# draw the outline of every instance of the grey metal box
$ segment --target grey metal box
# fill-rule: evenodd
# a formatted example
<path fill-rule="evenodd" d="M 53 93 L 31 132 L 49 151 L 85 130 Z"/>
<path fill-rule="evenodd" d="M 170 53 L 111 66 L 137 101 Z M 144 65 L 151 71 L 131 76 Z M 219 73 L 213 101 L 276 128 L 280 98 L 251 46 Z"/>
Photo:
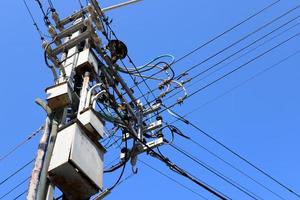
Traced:
<path fill-rule="evenodd" d="M 68 82 L 64 82 L 53 86 L 52 86 L 46 89 L 47 99 L 49 107 L 54 110 L 55 109 L 62 108 L 70 104 L 72 100 L 71 88 L 70 87 Z"/>
<path fill-rule="evenodd" d="M 91 49 L 86 49 L 79 53 L 76 68 L 76 70 L 78 73 L 88 71 L 93 72 L 96 74 L 98 74 L 99 69 L 98 68 L 98 60 Z"/>
<path fill-rule="evenodd" d="M 103 160 L 104 150 L 101 145 L 95 143 L 85 134 L 77 123 L 74 123 L 59 131 L 50 163 L 48 174 L 50 178 L 67 196 L 71 200 L 80 200 L 87 199 L 98 192 L 102 188 L 103 182 Z"/>
<path fill-rule="evenodd" d="M 89 108 L 84 110 L 78 115 L 78 119 L 81 124 L 88 130 L 91 135 L 92 133 L 92 138 L 96 138 L 96 140 L 103 138 L 103 123 L 92 108 Z"/>

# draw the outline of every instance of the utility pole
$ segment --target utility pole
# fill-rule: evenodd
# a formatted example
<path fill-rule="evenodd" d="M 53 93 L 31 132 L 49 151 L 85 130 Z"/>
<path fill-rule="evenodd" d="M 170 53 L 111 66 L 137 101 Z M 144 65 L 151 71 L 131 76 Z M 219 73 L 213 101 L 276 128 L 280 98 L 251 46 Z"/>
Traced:
<path fill-rule="evenodd" d="M 103 189 L 103 159 L 106 151 L 100 142 L 103 137 L 103 127 L 106 123 L 110 123 L 121 128 L 123 135 L 122 140 L 126 143 L 126 147 L 121 153 L 119 167 L 124 166 L 130 160 L 134 171 L 138 155 L 147 151 L 145 144 L 149 147 L 154 148 L 164 144 L 163 136 L 161 135 L 150 141 L 146 141 L 145 135 L 162 127 L 162 120 L 160 119 L 150 124 L 145 123 L 144 118 L 160 109 L 161 103 L 158 101 L 144 106 L 135 96 L 132 90 L 117 70 L 121 67 L 116 63 L 127 56 L 127 46 L 118 39 L 111 39 L 105 28 L 109 25 L 105 12 L 141 1 L 133 0 L 106 8 L 101 9 L 96 0 L 91 0 L 90 4 L 68 17 L 61 19 L 55 9 L 51 9 L 53 24 L 48 25 L 48 31 L 53 41 L 43 41 L 46 65 L 51 69 L 54 79 L 54 84 L 46 89 L 47 102 L 37 101 L 47 113 L 47 117 L 45 129 L 36 158 L 36 164 L 33 170 L 27 197 L 27 200 L 38 200 L 53 199 L 53 192 L 57 186 L 63 194 L 63 199 L 70 200 L 78 200 L 89 199 L 94 195 L 99 193 L 95 199 L 102 199 L 110 193 L 113 188 Z M 113 110 L 114 114 L 109 114 L 99 111 L 99 106 L 108 110 Z M 128 140 L 133 140 L 132 147 L 127 147 Z"/>

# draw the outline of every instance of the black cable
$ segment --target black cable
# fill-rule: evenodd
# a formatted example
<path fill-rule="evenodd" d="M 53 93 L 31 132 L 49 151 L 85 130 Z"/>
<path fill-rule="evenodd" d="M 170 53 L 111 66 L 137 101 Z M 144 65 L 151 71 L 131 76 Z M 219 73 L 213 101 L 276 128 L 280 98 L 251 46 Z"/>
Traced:
<path fill-rule="evenodd" d="M 41 127 L 31 134 L 24 140 L 14 147 L 7 153 L 0 157 L 0 162 L 2 161 L 11 155 L 17 150 L 33 138 L 43 129 L 43 126 L 41 126 Z"/>
<path fill-rule="evenodd" d="M 264 39 L 278 30 L 279 30 L 285 26 L 298 19 L 299 17 L 300 19 L 300 15 L 299 15 L 280 26 L 263 36 L 259 38 L 253 42 L 247 45 L 241 49 L 235 52 L 229 56 L 225 58 L 208 68 L 195 75 L 189 79 L 189 82 L 204 74 L 214 68 L 241 52 L 257 43 L 262 40 Z M 235 61 L 247 54 L 255 50 L 261 46 L 263 45 L 260 45 L 258 46 L 252 50 L 247 52 L 241 56 L 227 64 L 224 67 Z M 293 27 L 299 25 L 299 23 L 297 23 L 297 24 L 285 30 L 279 34 L 275 37 L 271 38 L 272 39 L 267 41 L 270 41 L 280 35 L 288 31 Z M 223 67 L 222 67 L 206 76 L 195 82 L 201 82 L 199 81 L 203 80 L 208 77 L 212 74 L 218 71 L 223 68 Z M 165 99 L 166 100 L 171 98 L 181 92 L 179 91 L 177 92 Z M 171 92 L 177 89 L 175 87 Z M 198 66 L 197 64 L 192 67 L 196 67 Z"/>
<path fill-rule="evenodd" d="M 171 177 L 159 170 L 155 168 L 149 164 L 139 159 L 139 163 L 140 162 L 149 168 L 161 175 L 167 178 L 173 182 L 177 184 L 183 188 L 189 191 L 198 196 L 202 199 L 208 200 L 208 199 L 204 197 L 204 196 L 188 187 Z"/>
<path fill-rule="evenodd" d="M 126 148 L 125 153 L 125 158 L 123 164 L 122 163 L 123 167 L 119 177 L 114 185 L 107 190 L 111 191 L 117 186 L 118 186 L 124 174 L 126 167 L 126 165 L 131 156 L 131 154 L 130 152 L 128 156 L 127 154 L 127 150 L 128 148 L 127 144 L 127 140 L 125 140 L 125 150 Z"/>
<path fill-rule="evenodd" d="M 277 193 L 267 187 L 250 176 L 227 161 L 210 150 L 202 145 L 191 138 L 188 139 L 197 146 L 204 150 L 210 154 L 235 170 L 244 176 L 248 178 L 260 186 L 268 191 L 273 194 L 280 199 L 285 200 L 285 198 L 284 198 Z"/>
<path fill-rule="evenodd" d="M 34 159 L 30 161 L 21 167 L 6 178 L 4 179 L 0 182 L 0 187 L 2 185 L 16 175 L 28 166 L 33 163 L 35 159 Z"/>
<path fill-rule="evenodd" d="M 245 36 L 244 36 L 238 40 L 226 47 L 214 54 L 208 57 L 197 64 L 189 68 L 179 75 L 174 78 L 177 79 L 178 79 L 185 75 L 192 70 L 201 65 L 207 62 L 213 58 L 224 52 L 237 44 L 245 40 L 256 33 L 269 26 L 280 19 L 292 12 L 300 8 L 300 4 L 299 4 L 281 15 L 280 16 L 273 19 L 267 23 L 251 32 Z M 153 89 L 155 90 L 150 90 L 148 93 L 152 92 L 158 89 L 158 88 Z"/>
<path fill-rule="evenodd" d="M 29 177 L 25 179 L 19 183 L 11 189 L 6 193 L 0 197 L 0 199 L 2 199 L 13 192 L 15 190 L 30 179 L 31 178 L 29 175 Z"/>
<path fill-rule="evenodd" d="M 231 199 L 217 190 L 211 186 L 210 186 L 204 182 L 199 180 L 200 179 L 196 178 L 185 170 L 179 167 L 173 163 L 167 158 L 159 154 L 158 154 L 154 151 L 156 153 L 155 156 L 156 156 L 168 166 L 173 171 L 187 178 L 199 186 L 203 188 L 212 194 L 219 198 L 223 200 Z"/>
<path fill-rule="evenodd" d="M 277 0 L 261 10 L 255 13 L 249 17 L 240 22 L 222 33 L 219 35 L 208 41 L 196 48 L 190 52 L 181 57 L 174 62 L 173 65 L 181 61 L 192 54 L 206 46 L 211 43 L 228 33 L 240 26 L 247 22 L 248 21 L 262 13 L 268 9 L 272 7 L 281 1 L 279 0 Z"/>
<path fill-rule="evenodd" d="M 206 85 L 198 89 L 189 95 L 188 96 L 186 99 L 191 97 L 209 87 L 220 81 L 225 78 L 237 71 L 238 71 L 243 68 L 249 64 L 262 57 L 270 52 L 274 50 L 291 40 L 299 36 L 300 34 L 300 32 L 299 32 L 286 40 L 280 43 L 273 47 L 262 53 L 250 60 L 236 68 L 229 72 Z M 172 108 L 178 104 L 180 104 L 177 102 L 175 103 L 161 111 L 159 111 L 159 114 L 171 108 Z"/>
<path fill-rule="evenodd" d="M 126 162 L 125 162 L 122 169 L 121 173 L 119 177 L 114 185 L 107 190 L 111 191 L 117 186 L 118 186 L 122 178 L 125 171 L 126 166 Z"/>
<path fill-rule="evenodd" d="M 262 198 L 250 191 L 249 190 L 233 180 L 223 174 L 217 170 L 205 163 L 186 151 L 176 145 L 172 143 L 171 144 L 168 144 L 177 151 L 193 161 L 204 168 L 217 176 L 234 187 L 248 196 L 253 199 L 257 200 Z"/>
<path fill-rule="evenodd" d="M 279 61 L 272 65 L 257 73 L 240 83 L 230 89 L 213 99 L 208 101 L 205 103 L 201 105 L 184 115 L 184 117 L 193 113 L 197 111 L 201 108 L 217 100 L 235 90 L 239 88 L 249 82 L 253 80 L 257 77 L 267 72 L 281 64 L 295 56 L 299 54 L 300 53 L 300 49 L 298 50 L 292 54 L 291 54 Z"/>
<path fill-rule="evenodd" d="M 42 13 L 44 18 L 44 22 L 47 27 L 52 24 L 50 23 L 52 22 L 50 22 L 48 17 L 45 11 L 41 2 L 39 1 L 41 0 L 34 0 L 37 2 L 40 9 Z"/>
<path fill-rule="evenodd" d="M 257 166 L 252 163 L 244 157 L 239 154 L 230 148 L 220 141 L 215 138 L 210 134 L 206 132 L 193 123 L 177 113 L 175 114 L 179 116 L 184 119 L 186 119 L 184 120 L 189 123 L 185 123 L 191 126 L 198 131 L 210 139 L 215 142 L 226 150 L 234 155 L 245 162 L 252 167 L 272 180 L 279 185 L 284 188 L 291 193 L 298 197 L 300 195 L 282 183 L 266 172 Z M 297 55 L 295 54 L 285 59 L 286 60 L 292 56 L 293 56 Z M 297 53 L 296 51 L 297 54 L 300 53 L 300 49 Z M 276 193 L 271 192 L 274 194 L 277 196 Z M 176 113 L 173 111 L 172 111 L 172 112 Z"/>
<path fill-rule="evenodd" d="M 170 161 L 170 160 L 162 155 L 161 155 L 148 146 L 146 142 L 145 142 L 139 138 L 133 133 L 130 131 L 129 132 L 129 133 L 135 141 L 137 141 L 141 144 L 145 146 L 148 152 L 152 156 L 159 159 L 159 160 L 163 162 L 173 171 L 185 177 L 199 186 L 203 188 L 212 194 L 218 197 L 223 200 L 231 199 L 225 195 L 218 191 L 214 188 L 201 181 L 197 178 L 196 178 L 188 172 L 178 166 Z M 121 115 L 116 108 L 115 112 L 119 115 L 121 116 Z M 131 130 L 130 125 L 126 124 L 129 131 L 130 130 Z"/>
<path fill-rule="evenodd" d="M 24 191 L 15 197 L 13 200 L 17 200 L 18 199 L 22 196 L 27 193 L 28 190 L 26 190 Z"/>
<path fill-rule="evenodd" d="M 55 12 L 55 8 L 53 4 L 52 0 L 48 0 L 48 3 L 50 7 L 52 12 Z"/>
<path fill-rule="evenodd" d="M 118 41 L 118 38 L 113 30 L 110 25 L 105 16 L 103 16 L 103 13 L 99 13 L 97 9 L 96 8 L 97 13 L 100 18 L 103 18 L 105 23 L 106 27 L 108 27 L 111 32 Z M 137 86 L 138 89 L 141 94 L 144 98 L 146 102 L 150 107 L 151 105 L 139 87 Z M 129 55 L 126 55 L 129 60 L 129 61 L 134 67 L 138 72 L 137 67 L 133 62 Z M 146 81 L 145 81 L 143 77 L 141 77 L 143 81 L 149 90 L 150 92 L 151 90 L 149 86 Z M 135 84 L 135 79 L 133 78 L 131 74 L 129 74 L 131 79 Z M 122 63 L 124 68 L 127 70 L 128 70 L 124 64 L 122 60 L 121 59 L 121 63 Z M 94 4 L 92 0 L 91 2 L 95 8 L 96 7 L 98 6 Z M 152 92 L 152 94 L 155 100 L 156 98 L 155 96 Z M 109 38 L 108 40 L 110 41 Z"/>
<path fill-rule="evenodd" d="M 78 0 L 78 2 L 80 6 L 80 7 L 82 11 L 84 7 L 81 1 L 82 0 Z"/>
<path fill-rule="evenodd" d="M 299 198 L 300 198 L 300 195 L 285 185 L 269 174 L 260 168 L 253 164 L 248 160 L 228 147 L 216 139 L 214 138 L 206 132 L 201 129 L 194 124 L 192 123 L 190 123 L 190 125 L 200 132 L 201 132 L 208 137 L 220 145 L 228 151 L 232 153 L 232 154 L 236 156 L 251 166 L 255 169 L 263 174 L 272 180 L 276 183 L 280 185 L 280 186 L 284 188 Z"/>
<path fill-rule="evenodd" d="M 31 12 L 27 3 L 26 0 L 23 0 L 23 2 L 31 19 L 33 23 L 33 24 L 35 27 L 39 35 L 41 40 L 43 41 L 44 39 L 43 35 L 36 21 L 33 16 L 32 12 Z"/>
<path fill-rule="evenodd" d="M 225 48 L 200 62 L 194 66 L 191 67 L 184 71 L 184 73 L 188 73 L 188 72 L 205 63 L 211 59 L 224 52 L 230 48 L 243 41 L 256 33 L 269 26 L 275 22 L 289 14 L 294 11 L 300 8 L 300 4 L 299 4 L 281 15 L 273 19 L 267 23 L 250 33 L 238 40 L 231 44 Z"/>

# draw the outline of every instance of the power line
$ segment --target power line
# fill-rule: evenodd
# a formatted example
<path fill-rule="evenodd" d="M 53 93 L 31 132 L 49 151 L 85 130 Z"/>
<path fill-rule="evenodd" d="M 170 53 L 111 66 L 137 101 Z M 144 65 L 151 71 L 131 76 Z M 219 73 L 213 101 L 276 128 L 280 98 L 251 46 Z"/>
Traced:
<path fill-rule="evenodd" d="M 167 178 L 173 182 L 177 184 L 181 187 L 191 192 L 196 195 L 202 199 L 208 200 L 208 199 L 204 197 L 204 196 L 188 187 L 181 183 L 175 179 L 169 176 L 156 168 L 155 168 L 149 164 L 139 159 L 140 162 L 149 168 L 161 175 Z"/>
<path fill-rule="evenodd" d="M 43 128 L 45 126 L 41 126 L 41 127 L 31 134 L 24 140 L 17 145 L 13 148 L 7 153 L 0 157 L 0 162 L 2 161 L 11 155 L 21 147 L 36 136 Z"/>
<path fill-rule="evenodd" d="M 207 62 L 213 58 L 226 51 L 236 45 L 245 40 L 256 33 L 269 26 L 275 22 L 289 14 L 294 11 L 300 8 L 300 4 L 296 6 L 287 11 L 281 15 L 275 18 L 263 25 L 251 32 L 244 36 L 238 40 L 232 43 L 216 53 L 206 58 L 200 62 L 198 64 L 194 65 L 186 70 L 178 76 L 175 77 L 175 79 L 178 79 L 184 76 L 189 72 L 199 66 Z M 156 89 L 151 90 L 145 94 L 148 94 L 158 89 L 159 88 L 154 88 Z"/>
<path fill-rule="evenodd" d="M 257 196 L 257 195 L 250 191 L 249 190 L 233 180 L 221 173 L 212 167 L 205 163 L 186 151 L 176 145 L 171 143 L 170 146 L 180 153 L 184 155 L 201 166 L 217 176 L 237 189 L 245 194 L 251 198 L 257 200 L 262 198 Z"/>
<path fill-rule="evenodd" d="M 298 50 L 292 54 L 291 54 L 279 61 L 272 65 L 257 73 L 240 83 L 223 93 L 215 98 L 212 99 L 201 105 L 184 115 L 183 116 L 185 117 L 197 111 L 207 105 L 221 98 L 235 90 L 241 87 L 247 83 L 253 80 L 259 76 L 260 76 L 265 73 L 271 70 L 281 64 L 292 58 L 300 53 L 300 49 Z M 177 119 L 176 121 L 178 121 Z"/>
<path fill-rule="evenodd" d="M 244 157 L 239 154 L 230 148 L 220 141 L 215 138 L 210 134 L 206 132 L 190 121 L 186 119 L 184 118 L 186 117 L 181 116 L 173 111 L 171 112 L 173 112 L 181 118 L 182 118 L 185 123 L 191 126 L 198 131 L 203 134 L 210 139 L 215 142 L 226 150 L 245 162 L 252 167 L 266 176 L 285 189 L 299 198 L 299 194 L 294 191 L 282 183 L 266 172 L 257 166 L 252 163 Z M 300 53 L 300 49 L 299 51 L 296 53 Z"/>
<path fill-rule="evenodd" d="M 188 86 L 186 87 L 189 87 L 195 84 L 195 83 L 200 81 L 203 80 L 208 77 L 212 74 L 222 69 L 232 63 L 248 54 L 254 51 L 264 45 L 276 38 L 287 32 L 293 28 L 299 25 L 300 23 L 300 22 L 299 22 L 294 25 L 283 31 L 271 38 L 267 40 L 261 44 L 256 47 L 255 47 L 241 55 L 235 59 L 234 59 L 228 63 L 226 64 L 222 67 L 212 72 L 203 78 Z"/>
<path fill-rule="evenodd" d="M 99 17 L 104 19 L 105 24 L 113 35 L 118 41 L 118 37 L 117 36 L 110 25 L 107 18 L 105 18 L 101 12 L 100 14 L 96 8 L 96 11 Z M 148 105 L 151 106 L 151 105 L 140 88 L 140 87 L 136 85 L 136 86 Z M 129 61 L 138 72 L 140 76 L 141 75 L 136 66 L 128 54 L 126 56 L 129 60 Z M 142 80 L 146 86 L 149 90 L 150 92 L 151 90 L 151 89 L 143 77 L 141 76 Z M 135 83 L 135 80 L 131 74 L 129 73 L 130 78 L 132 79 L 133 83 Z M 128 73 L 129 72 L 127 68 L 124 64 L 122 60 L 121 62 Z M 93 1 L 90 1 L 94 7 L 97 7 L 97 5 L 95 5 Z M 154 98 L 155 99 L 156 99 L 155 95 L 151 92 Z M 108 37 L 107 39 L 110 41 L 110 40 Z"/>
<path fill-rule="evenodd" d="M 261 10 L 255 13 L 249 17 L 240 22 L 232 27 L 228 29 L 219 35 L 208 41 L 196 48 L 190 52 L 184 55 L 175 61 L 173 64 L 175 64 L 181 61 L 187 57 L 211 43 L 228 33 L 240 26 L 247 22 L 248 21 L 262 13 L 275 5 L 281 1 L 279 0 L 277 0 Z"/>
<path fill-rule="evenodd" d="M 36 21 L 33 16 L 32 12 L 31 12 L 29 7 L 26 1 L 27 0 L 23 0 L 23 2 L 31 19 L 35 28 L 39 35 L 41 40 L 42 40 L 43 42 L 44 38 L 43 34 L 38 25 Z"/>
<path fill-rule="evenodd" d="M 15 197 L 13 200 L 17 200 L 18 199 L 22 196 L 27 193 L 28 190 L 26 190 L 24 191 Z"/>
<path fill-rule="evenodd" d="M 263 174 L 278 184 L 282 187 L 284 188 L 299 198 L 300 198 L 300 195 L 282 183 L 266 172 L 260 168 L 253 164 L 248 160 L 228 147 L 227 146 L 216 139 L 214 138 L 206 132 L 204 131 L 194 124 L 190 122 L 190 125 L 200 132 L 201 132 L 208 137 L 220 145 L 228 151 L 232 153 L 232 154 L 236 156 L 251 166 L 255 169 Z"/>
<path fill-rule="evenodd" d="M 207 102 L 187 113 L 181 118 L 183 118 L 197 111 L 204 106 L 226 95 L 236 89 L 240 87 L 259 76 L 269 71 L 275 67 L 279 65 L 297 55 L 300 53 L 300 50 L 299 50 L 294 53 L 288 56 L 276 63 L 257 73 L 246 80 L 227 91 L 221 95 L 220 95 L 212 100 Z M 262 187 L 276 196 L 281 199 L 285 199 L 284 198 L 267 187 L 253 178 L 249 176 L 249 175 L 237 168 L 233 165 L 214 153 L 202 145 L 191 138 L 188 138 L 188 140 L 189 140 L 196 145 L 201 148 L 208 152 L 208 153 L 212 155 L 226 164 L 254 182 Z M 181 120 L 177 119 L 175 121 L 171 123 L 171 124 Z M 187 120 L 185 121 L 189 122 L 186 124 L 192 123 Z"/>
<path fill-rule="evenodd" d="M 245 23 L 251 19 L 262 13 L 276 4 L 280 2 L 280 0 L 279 0 L 277 1 L 276 1 L 259 11 L 242 21 L 236 25 L 232 27 L 225 31 L 221 34 L 206 42 L 195 49 L 187 54 L 183 56 L 171 64 L 172 65 L 173 65 L 179 62 L 195 52 L 199 50 L 204 47 L 213 42 L 224 35 L 230 32 L 241 25 Z M 148 94 L 151 93 L 157 89 L 153 89 L 155 90 L 150 90 L 146 93 Z M 150 76 L 151 77 L 152 77 L 158 74 L 156 73 L 155 73 Z M 143 81 L 139 82 L 136 84 L 138 85 L 142 83 Z M 135 88 L 136 86 L 136 85 L 134 86 Z"/>
<path fill-rule="evenodd" d="M 272 34 L 278 30 L 289 24 L 299 18 L 300 18 L 300 15 L 298 15 L 298 16 L 292 19 L 280 26 L 263 36 L 259 38 L 253 42 L 247 45 L 241 49 L 235 52 L 229 56 L 225 58 L 208 68 L 200 72 L 189 79 L 189 83 L 190 82 L 195 79 L 204 74 L 210 70 L 216 67 L 224 62 L 229 59 L 248 48 Z M 228 63 L 222 67 L 216 70 L 192 84 L 187 87 L 187 88 L 202 80 L 206 79 L 208 77 L 212 74 L 220 70 L 225 67 L 244 56 L 257 49 L 263 45 L 277 37 L 293 28 L 294 27 L 299 25 L 300 23 L 300 22 L 281 32 L 277 35 L 268 40 L 264 43 L 256 47 L 249 51 L 248 51 L 237 58 Z M 171 98 L 181 92 L 179 91 L 175 93 L 167 98 L 166 99 L 166 100 Z M 169 92 L 171 92 L 177 89 L 175 88 Z M 195 68 L 198 65 L 194 65 Z"/>
<path fill-rule="evenodd" d="M 273 19 L 267 23 L 260 27 L 254 30 L 254 31 L 250 33 L 238 40 L 228 46 L 215 54 L 207 58 L 195 65 L 191 67 L 184 71 L 184 73 L 186 73 L 205 63 L 211 59 L 224 52 L 230 48 L 243 41 L 256 33 L 269 26 L 275 22 L 289 14 L 294 11 L 300 8 L 300 4 L 295 7 L 294 7 L 281 15 Z"/>
<path fill-rule="evenodd" d="M 133 133 L 129 131 L 129 133 L 132 137 L 134 139 L 138 142 L 145 146 L 149 154 L 154 157 L 158 159 L 164 163 L 173 171 L 180 175 L 181 175 L 209 192 L 219 198 L 223 200 L 224 200 L 231 199 L 219 191 L 200 180 L 185 170 L 169 160 L 169 159 L 161 154 L 160 154 L 155 151 L 150 147 L 149 147 L 147 143 L 141 139 L 139 138 Z M 125 124 L 127 128 L 131 126 L 127 124 L 126 124 Z M 115 111 L 120 115 L 117 110 Z"/>
<path fill-rule="evenodd" d="M 201 87 L 189 95 L 188 96 L 186 99 L 187 99 L 193 96 L 207 88 L 213 85 L 218 82 L 227 77 L 235 72 L 236 72 L 248 65 L 256 60 L 257 60 L 265 55 L 281 46 L 291 40 L 299 36 L 300 34 L 300 32 L 296 34 L 280 43 L 273 47 L 262 53 L 250 60 L 236 68 L 229 72 L 216 79 L 213 81 L 202 87 Z M 175 103 L 166 108 L 161 111 L 158 112 L 161 113 L 171 108 L 172 108 L 178 104 L 179 104 L 179 102 L 175 102 Z"/>
<path fill-rule="evenodd" d="M 285 200 L 284 198 L 272 190 L 268 188 L 263 184 L 259 182 L 258 181 L 247 174 L 233 165 L 210 150 L 202 145 L 191 138 L 188 139 L 197 146 L 204 150 L 210 154 L 224 163 L 229 166 L 233 169 L 240 173 L 244 176 L 248 178 L 260 186 L 273 194 L 280 199 Z"/>
<path fill-rule="evenodd" d="M 23 170 L 28 166 L 33 163 L 35 159 L 34 159 L 30 161 L 21 167 L 6 178 L 0 182 L 0 187 L 2 185 L 16 175 Z"/>
<path fill-rule="evenodd" d="M 19 183 L 14 187 L 6 193 L 0 197 L 0 199 L 2 199 L 13 192 L 14 191 L 19 187 L 29 180 L 31 177 L 30 176 L 28 177 Z"/>

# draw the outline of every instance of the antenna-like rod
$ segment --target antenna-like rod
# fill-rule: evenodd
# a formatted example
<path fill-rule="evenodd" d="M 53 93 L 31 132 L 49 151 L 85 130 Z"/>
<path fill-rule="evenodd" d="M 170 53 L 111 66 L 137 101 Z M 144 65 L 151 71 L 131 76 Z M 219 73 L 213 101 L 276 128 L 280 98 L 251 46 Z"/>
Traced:
<path fill-rule="evenodd" d="M 139 2 L 143 0 L 131 0 L 129 1 L 115 5 L 105 8 L 102 9 L 102 12 L 106 12 L 114 9 L 126 6 L 130 4 L 138 3 Z"/>

